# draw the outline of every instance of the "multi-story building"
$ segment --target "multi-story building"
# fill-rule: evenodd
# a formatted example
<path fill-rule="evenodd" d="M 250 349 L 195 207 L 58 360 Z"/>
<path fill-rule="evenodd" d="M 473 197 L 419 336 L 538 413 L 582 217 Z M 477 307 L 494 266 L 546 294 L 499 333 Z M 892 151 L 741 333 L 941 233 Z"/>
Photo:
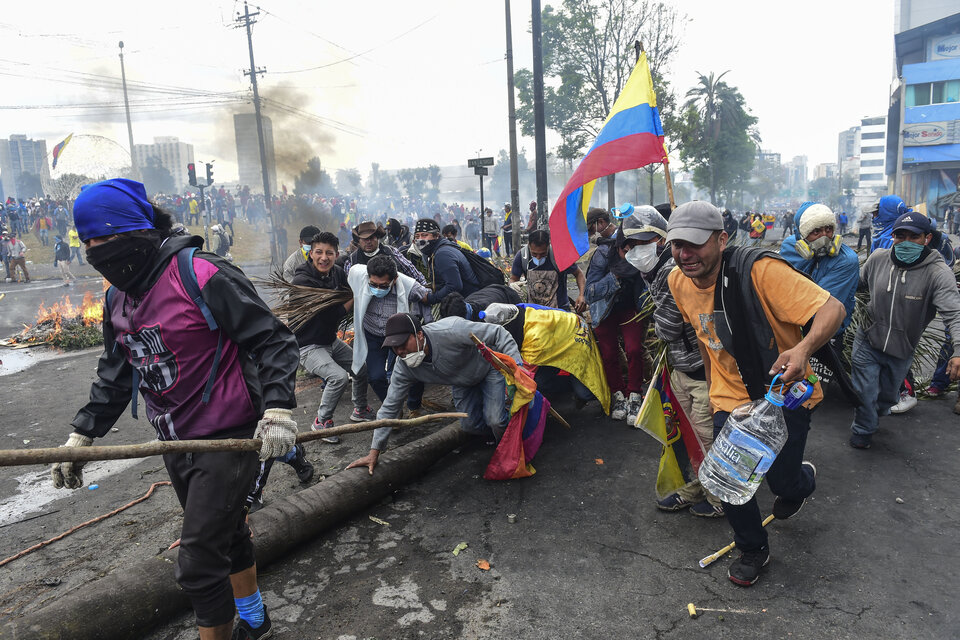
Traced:
<path fill-rule="evenodd" d="M 258 135 L 255 114 L 235 114 L 234 119 L 239 179 L 240 185 L 249 186 L 251 193 L 263 193 L 263 184 Z M 262 115 L 262 121 L 266 155 L 266 160 L 270 191 L 275 194 L 278 188 L 273 135 L 271 119 Z"/>
<path fill-rule="evenodd" d="M 795 156 L 791 161 L 782 164 L 785 170 L 785 185 L 791 197 L 806 197 L 808 186 L 808 161 L 806 156 Z"/>
<path fill-rule="evenodd" d="M 896 63 L 899 79 L 892 94 L 888 119 L 891 123 L 887 140 L 887 177 L 900 196 L 910 205 L 921 205 L 930 216 L 941 220 L 949 207 L 960 207 L 960 197 L 957 190 L 960 179 L 960 16 L 957 3 L 934 0 L 896 0 L 895 49 Z M 902 178 L 897 184 L 898 167 Z"/>
<path fill-rule="evenodd" d="M 138 166 L 142 168 L 148 165 L 148 159 L 152 157 L 157 159 L 162 167 L 166 169 L 173 178 L 175 191 L 181 193 L 192 190 L 188 183 L 187 164 L 195 162 L 193 145 L 179 141 L 178 137 L 170 136 L 154 137 L 154 144 L 134 144 L 134 156 Z"/>
<path fill-rule="evenodd" d="M 5 196 L 24 199 L 43 194 L 33 193 L 19 193 L 16 186 L 22 173 L 28 173 L 37 176 L 43 181 L 47 181 L 51 178 L 47 159 L 46 140 L 29 140 L 26 135 L 14 134 L 6 140 L 0 139 L 0 178 Z"/>
<path fill-rule="evenodd" d="M 837 163 L 821 163 L 816 165 L 813 170 L 813 179 L 815 180 L 827 178 L 828 179 L 837 179 Z"/>
<path fill-rule="evenodd" d="M 859 152 L 859 170 L 857 184 L 854 190 L 853 205 L 858 208 L 871 206 L 878 201 L 879 197 L 888 191 L 888 184 L 885 171 L 886 157 L 887 120 L 885 116 L 861 118 L 857 145 Z"/>

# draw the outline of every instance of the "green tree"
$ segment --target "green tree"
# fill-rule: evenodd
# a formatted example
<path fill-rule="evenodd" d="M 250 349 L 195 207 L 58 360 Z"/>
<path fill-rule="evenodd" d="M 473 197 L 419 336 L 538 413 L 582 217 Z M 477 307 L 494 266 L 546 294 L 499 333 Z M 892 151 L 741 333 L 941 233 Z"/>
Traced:
<path fill-rule="evenodd" d="M 760 210 L 764 210 L 766 201 L 779 193 L 784 184 L 784 173 L 780 164 L 766 154 L 760 153 L 757 158 L 754 170 L 747 190 L 753 195 L 756 201 L 756 207 Z"/>
<path fill-rule="evenodd" d="M 397 172 L 397 176 L 407 195 L 411 200 L 423 198 L 429 176 L 429 172 L 427 168 L 421 167 L 416 168 L 408 168 L 402 169 Z"/>
<path fill-rule="evenodd" d="M 756 125 L 757 119 L 751 115 L 739 90 L 722 81 L 725 72 L 719 76 L 699 74 L 699 84 L 688 90 L 679 126 L 681 146 L 680 154 L 685 166 L 693 170 L 694 182 L 698 187 L 708 190 L 712 201 L 717 204 L 717 195 L 722 192 L 731 198 L 749 179 L 759 141 Z"/>
<path fill-rule="evenodd" d="M 427 191 L 427 200 L 431 202 L 435 202 L 439 200 L 440 185 L 442 178 L 442 173 L 440 167 L 437 165 L 431 165 L 427 168 L 428 172 L 428 180 L 430 184 L 430 187 Z"/>
<path fill-rule="evenodd" d="M 173 176 L 170 173 L 161 163 L 160 159 L 155 156 L 148 156 L 145 161 L 144 165 L 141 169 L 141 176 L 146 190 L 148 194 L 157 194 L 159 193 L 170 194 L 174 193 L 176 189 Z"/>
<path fill-rule="evenodd" d="M 360 173 L 357 169 L 338 169 L 336 173 L 336 183 L 337 191 L 341 194 L 357 194 L 362 180 Z"/>
<path fill-rule="evenodd" d="M 38 175 L 30 172 L 22 172 L 17 177 L 15 183 L 18 198 L 25 200 L 37 196 L 41 197 L 45 195 L 41 179 Z"/>
<path fill-rule="evenodd" d="M 383 196 L 398 198 L 402 195 L 396 177 L 392 174 L 384 172 L 378 170 L 378 175 L 379 193 Z"/>
<path fill-rule="evenodd" d="M 328 174 L 322 167 L 319 157 L 314 157 L 307 161 L 307 168 L 295 177 L 294 190 L 294 195 L 314 194 L 323 196 L 334 195 L 333 182 Z"/>
<path fill-rule="evenodd" d="M 658 94 L 663 94 L 663 87 L 658 85 L 671 57 L 679 47 L 678 27 L 686 18 L 664 3 L 650 0 L 563 0 L 559 9 L 549 6 L 544 7 L 542 14 L 544 69 L 544 111 L 546 126 L 557 132 L 562 140 L 555 153 L 572 169 L 573 161 L 584 153 L 586 145 L 595 138 L 634 66 L 636 58 L 634 42 L 639 41 L 646 46 L 648 61 Z M 519 104 L 517 113 L 524 135 L 532 135 L 534 122 L 532 72 L 522 68 L 515 75 Z"/>

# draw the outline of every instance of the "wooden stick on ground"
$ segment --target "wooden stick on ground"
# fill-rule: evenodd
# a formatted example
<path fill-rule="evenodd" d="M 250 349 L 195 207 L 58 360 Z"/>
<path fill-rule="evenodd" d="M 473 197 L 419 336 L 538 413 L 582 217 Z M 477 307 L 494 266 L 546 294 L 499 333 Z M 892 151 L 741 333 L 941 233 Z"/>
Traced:
<path fill-rule="evenodd" d="M 731 542 L 731 543 L 714 553 L 704 558 L 699 561 L 699 565 L 702 569 L 708 566 L 736 547 L 736 542 Z M 766 517 L 762 522 L 762 526 L 765 527 L 775 518 L 772 514 Z"/>
<path fill-rule="evenodd" d="M 18 450 L 0 450 L 0 467 L 61 462 L 86 462 L 90 461 L 140 458 L 171 453 L 249 451 L 260 451 L 261 439 L 242 439 L 157 441 L 130 445 L 77 447 L 64 447 Z M 382 427 L 407 428 L 441 420 L 447 420 L 466 417 L 465 413 L 450 412 L 431 414 L 412 419 L 384 419 L 308 432 L 298 433 L 297 442 L 307 442 L 326 437 L 368 431 Z"/>
<path fill-rule="evenodd" d="M 551 405 L 549 408 L 549 415 L 554 418 L 561 424 L 568 429 L 572 428 L 569 424 Z M 499 372 L 511 375 L 513 374 L 503 363 L 494 357 L 494 361 L 491 363 Z M 486 347 L 484 343 L 471 332 L 470 336 L 474 343 Z"/>

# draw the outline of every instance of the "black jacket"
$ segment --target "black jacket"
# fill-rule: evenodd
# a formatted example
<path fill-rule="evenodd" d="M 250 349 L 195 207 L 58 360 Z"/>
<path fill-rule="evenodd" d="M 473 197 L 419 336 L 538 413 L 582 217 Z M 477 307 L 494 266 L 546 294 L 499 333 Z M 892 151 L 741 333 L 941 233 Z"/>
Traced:
<path fill-rule="evenodd" d="M 301 348 L 310 345 L 329 346 L 335 341 L 340 322 L 348 313 L 344 305 L 336 305 L 317 312 L 314 316 L 295 332 L 296 340 Z M 325 277 L 316 269 L 312 263 L 307 262 L 297 268 L 293 280 L 293 284 L 303 286 L 335 290 L 349 290 L 346 274 L 340 266 L 334 265 Z"/>
<path fill-rule="evenodd" d="M 465 297 L 480 289 L 479 281 L 467 259 L 462 253 L 458 245 L 444 238 L 440 238 L 432 248 L 424 250 L 423 254 L 427 262 L 429 278 L 435 290 L 429 295 L 427 302 L 431 304 L 439 303 L 445 296 L 454 291 L 459 292 Z"/>

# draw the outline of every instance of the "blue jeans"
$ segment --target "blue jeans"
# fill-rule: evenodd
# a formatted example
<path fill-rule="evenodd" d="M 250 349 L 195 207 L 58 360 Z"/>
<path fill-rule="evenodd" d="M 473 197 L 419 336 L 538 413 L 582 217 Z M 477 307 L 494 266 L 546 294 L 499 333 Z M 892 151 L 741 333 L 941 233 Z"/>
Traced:
<path fill-rule="evenodd" d="M 382 403 L 385 398 L 396 357 L 391 348 L 384 348 L 382 344 L 385 337 L 375 335 L 368 332 L 364 332 L 367 344 L 366 368 L 369 384 Z M 413 385 L 408 393 L 407 406 L 411 410 L 420 408 L 425 385 L 421 381 Z"/>
<path fill-rule="evenodd" d="M 953 354 L 953 350 L 952 337 L 948 329 L 945 333 L 945 339 L 939 354 L 936 368 L 931 379 L 931 385 L 942 390 L 947 388 L 951 382 L 949 377 L 946 372 L 948 362 Z"/>
<path fill-rule="evenodd" d="M 505 430 L 509 420 L 509 414 L 506 404 L 506 389 L 504 376 L 492 367 L 482 382 L 469 387 L 451 386 L 452 400 L 457 411 L 467 413 L 467 417 L 461 419 L 461 430 L 473 434 L 485 434 L 491 431 L 498 441 Z"/>
<path fill-rule="evenodd" d="M 854 421 L 851 428 L 853 433 L 859 435 L 871 435 L 877 431 L 880 416 L 888 415 L 891 407 L 900 401 L 900 387 L 912 363 L 912 358 L 896 358 L 872 347 L 862 331 L 857 331 L 852 349 L 852 384 L 859 395 L 863 404 L 855 409 Z"/>
<path fill-rule="evenodd" d="M 787 440 L 765 476 L 769 489 L 776 495 L 793 502 L 801 501 L 811 495 L 815 489 L 815 479 L 811 469 L 801 466 L 808 432 L 810 427 L 811 410 L 800 408 L 796 410 L 783 410 L 788 433 Z M 768 544 L 767 532 L 762 525 L 762 519 L 755 495 L 751 500 L 742 505 L 733 505 L 723 502 L 724 513 L 734 532 L 734 538 L 738 549 L 742 551 L 756 551 Z M 729 415 L 729 412 L 716 412 L 713 417 L 714 423 L 714 438 L 718 436 Z"/>

